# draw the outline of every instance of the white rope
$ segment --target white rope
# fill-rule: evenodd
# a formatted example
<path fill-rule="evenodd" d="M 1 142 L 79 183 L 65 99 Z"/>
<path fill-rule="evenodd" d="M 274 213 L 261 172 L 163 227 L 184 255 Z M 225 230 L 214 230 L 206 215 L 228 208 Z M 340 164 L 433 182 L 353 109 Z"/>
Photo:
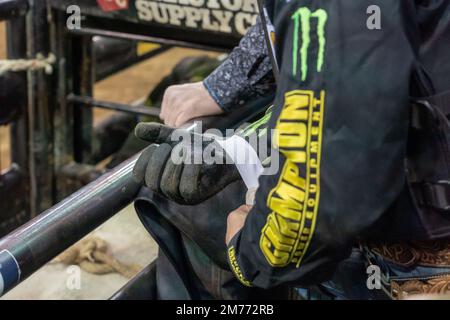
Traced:
<path fill-rule="evenodd" d="M 50 74 L 53 72 L 53 65 L 56 61 L 56 57 L 54 54 L 50 53 L 48 57 L 45 57 L 41 54 L 37 54 L 36 59 L 32 59 L 26 60 L 27 59 L 7 60 L 0 60 L 0 76 L 7 72 L 15 72 L 33 70 L 31 71 L 44 69 L 45 73 Z"/>

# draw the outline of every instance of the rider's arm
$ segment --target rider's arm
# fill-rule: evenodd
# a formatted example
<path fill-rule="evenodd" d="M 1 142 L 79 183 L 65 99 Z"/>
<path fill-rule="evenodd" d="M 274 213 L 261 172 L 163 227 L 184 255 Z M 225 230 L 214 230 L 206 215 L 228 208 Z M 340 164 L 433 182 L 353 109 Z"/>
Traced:
<path fill-rule="evenodd" d="M 280 157 L 278 174 L 261 177 L 255 205 L 248 215 L 242 230 L 233 237 L 228 246 L 229 263 L 237 278 L 245 285 L 267 288 L 288 283 L 307 285 L 320 283 L 331 276 L 337 264 L 348 256 L 352 247 L 371 230 L 398 196 L 405 184 L 405 172 L 404 163 L 409 121 L 409 85 L 419 41 L 419 34 L 415 28 L 415 1 L 362 0 L 358 1 L 292 1 L 276 20 L 281 72 L 271 125 L 276 130 L 272 142 Z M 381 7 L 382 30 L 366 29 L 366 8 L 374 3 Z M 239 223 L 242 219 L 230 219 Z"/>
<path fill-rule="evenodd" d="M 243 105 L 250 99 L 268 94 L 275 90 L 275 83 L 270 58 L 269 58 L 264 34 L 260 20 L 248 31 L 248 32 L 241 41 L 238 47 L 235 48 L 224 63 L 215 70 L 208 78 L 204 80 L 204 84 L 210 94 L 220 107 L 226 111 L 230 111 Z"/>

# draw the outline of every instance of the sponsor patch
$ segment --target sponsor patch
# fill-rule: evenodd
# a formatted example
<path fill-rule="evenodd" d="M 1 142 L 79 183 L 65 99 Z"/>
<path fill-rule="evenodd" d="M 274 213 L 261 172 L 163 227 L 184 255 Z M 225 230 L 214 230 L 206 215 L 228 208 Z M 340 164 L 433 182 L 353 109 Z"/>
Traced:
<path fill-rule="evenodd" d="M 267 206 L 272 210 L 262 231 L 260 242 L 260 248 L 269 264 L 275 267 L 284 267 L 292 263 L 299 267 L 314 233 L 320 197 L 320 172 L 324 110 L 325 92 L 321 91 L 319 97 L 315 97 L 315 92 L 308 90 L 297 90 L 286 93 L 285 104 L 278 121 L 276 134 L 273 140 L 274 147 L 287 158 L 277 186 L 270 193 L 267 200 Z"/>
<path fill-rule="evenodd" d="M 303 7 L 298 9 L 292 17 L 294 24 L 293 49 L 293 76 L 297 76 L 299 69 L 301 69 L 301 80 L 305 81 L 308 74 L 309 59 L 311 50 L 310 46 L 312 45 L 314 40 L 317 40 L 317 54 L 316 71 L 320 73 L 323 67 L 325 57 L 326 41 L 325 31 L 328 18 L 327 12 L 323 9 L 319 9 L 313 12 L 309 8 Z M 313 36 L 313 20 L 315 23 L 316 35 Z"/>
<path fill-rule="evenodd" d="M 135 3 L 137 15 L 139 20 L 149 22 L 197 30 L 209 31 L 230 34 L 237 34 L 244 35 L 251 26 L 255 23 L 259 13 L 258 0 L 233 1 L 225 0 L 199 0 L 195 1 L 183 0 L 136 0 Z"/>

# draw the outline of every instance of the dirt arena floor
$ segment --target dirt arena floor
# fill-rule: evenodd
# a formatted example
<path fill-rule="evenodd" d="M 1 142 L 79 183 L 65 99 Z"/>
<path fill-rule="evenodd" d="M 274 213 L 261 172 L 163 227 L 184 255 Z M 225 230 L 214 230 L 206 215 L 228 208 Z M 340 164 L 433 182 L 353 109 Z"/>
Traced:
<path fill-rule="evenodd" d="M 107 299 L 127 282 L 127 278 L 118 274 L 96 275 L 81 271 L 81 287 L 74 289 L 68 286 L 71 269 L 64 265 L 57 263 L 50 263 L 1 299 Z M 170 50 L 156 58 L 141 63 L 101 82 L 96 85 L 94 94 L 96 98 L 104 100 L 125 103 L 130 103 L 146 96 L 150 91 L 165 75 L 169 74 L 174 65 L 184 57 L 208 54 L 213 54 L 196 50 L 180 49 Z M 135 213 L 133 206 L 129 206 L 90 235 L 106 240 L 114 257 L 127 264 L 136 264 L 143 267 L 149 264 L 155 257 L 157 253 L 157 246 L 139 222 Z M 0 130 L 0 170 L 9 167 L 10 163 L 9 128 L 4 126 Z M 0 23 L 0 59 L 5 58 L 6 53 L 4 24 Z M 109 111 L 95 110 L 95 117 L 97 121 L 111 114 Z"/>

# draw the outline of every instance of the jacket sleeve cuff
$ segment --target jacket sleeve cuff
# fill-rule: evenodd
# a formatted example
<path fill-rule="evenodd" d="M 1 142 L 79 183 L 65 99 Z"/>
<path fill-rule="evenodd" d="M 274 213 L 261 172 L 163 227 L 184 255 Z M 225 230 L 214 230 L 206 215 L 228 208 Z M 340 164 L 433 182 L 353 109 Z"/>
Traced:
<path fill-rule="evenodd" d="M 213 86 L 214 80 L 212 79 L 212 74 L 203 81 L 203 84 L 206 89 L 215 102 L 219 105 L 220 108 L 226 112 L 230 112 L 230 106 L 224 102 L 223 98 L 222 100 L 220 96 L 220 95 L 215 89 L 214 84 Z"/>
<path fill-rule="evenodd" d="M 242 271 L 239 263 L 237 251 L 238 245 L 240 238 L 241 232 L 239 232 L 230 242 L 228 246 L 227 252 L 227 256 L 228 262 L 232 271 L 234 275 L 244 286 L 251 287 L 253 286 L 251 282 L 246 277 Z"/>

